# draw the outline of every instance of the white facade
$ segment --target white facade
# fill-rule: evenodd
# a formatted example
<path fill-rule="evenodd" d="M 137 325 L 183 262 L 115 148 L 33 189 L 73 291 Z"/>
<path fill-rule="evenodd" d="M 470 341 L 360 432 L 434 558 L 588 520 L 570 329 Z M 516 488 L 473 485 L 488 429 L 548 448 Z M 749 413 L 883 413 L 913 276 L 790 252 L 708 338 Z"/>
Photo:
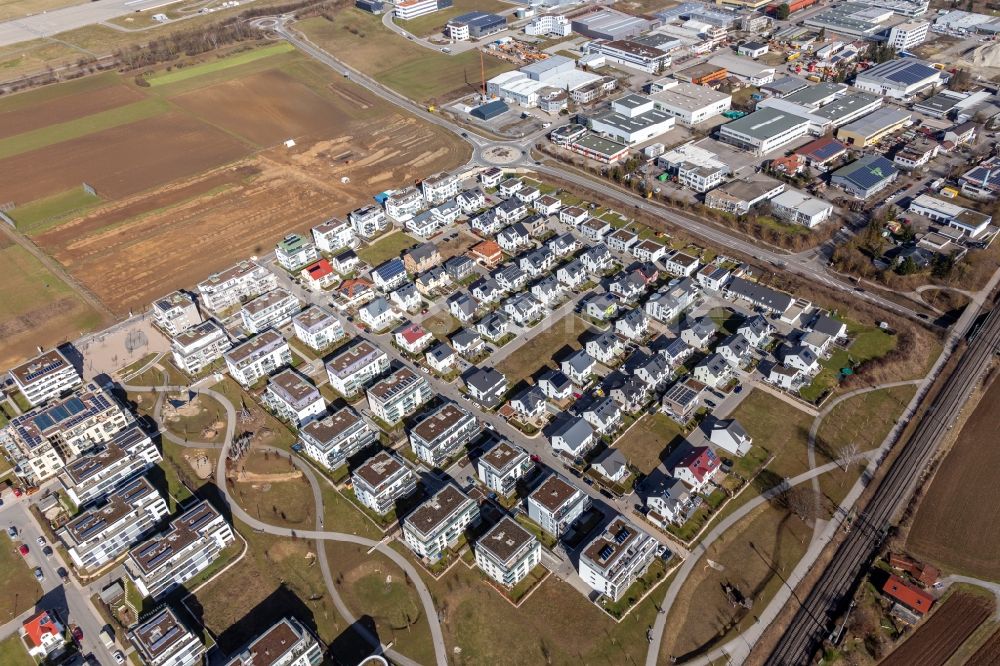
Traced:
<path fill-rule="evenodd" d="M 373 414 L 389 424 L 396 424 L 431 399 L 434 394 L 427 380 L 408 367 L 403 367 L 375 384 L 367 390 L 368 404 Z"/>
<path fill-rule="evenodd" d="M 330 384 L 337 392 L 346 397 L 353 396 L 368 382 L 389 370 L 389 360 L 387 354 L 382 350 L 377 348 L 367 341 L 367 339 L 339 353 L 325 364 Z"/>
<path fill-rule="evenodd" d="M 528 496 L 527 505 L 529 517 L 548 533 L 558 538 L 569 528 L 570 524 L 589 508 L 591 503 L 589 496 L 581 490 L 555 474 L 549 477 Z"/>
<path fill-rule="evenodd" d="M 155 323 L 169 336 L 174 336 L 190 327 L 200 323 L 202 319 L 194 300 L 190 295 L 181 291 L 175 291 L 162 298 L 155 300 L 152 305 Z"/>
<path fill-rule="evenodd" d="M 290 318 L 302 307 L 299 298 L 282 288 L 278 288 L 258 297 L 244 305 L 240 312 L 244 330 L 250 334 L 257 334 L 269 328 L 278 328 L 289 322 Z"/>
<path fill-rule="evenodd" d="M 396 501 L 413 493 L 416 489 L 416 476 L 396 455 L 386 451 L 380 451 L 352 472 L 351 477 L 353 490 L 360 503 L 378 514 L 383 515 L 394 509 Z"/>
<path fill-rule="evenodd" d="M 62 491 L 68 499 L 79 507 L 102 500 L 129 480 L 144 473 L 151 467 L 162 460 L 159 450 L 138 425 L 134 425 L 120 432 L 103 446 L 66 464 L 59 476 Z"/>
<path fill-rule="evenodd" d="M 390 195 L 385 202 L 385 212 L 388 217 L 399 222 L 404 222 L 410 219 L 424 208 L 425 204 L 424 198 L 420 191 L 414 187 L 407 187 Z"/>
<path fill-rule="evenodd" d="M 673 116 L 681 123 L 688 126 L 692 126 L 719 115 L 731 109 L 732 95 L 716 91 L 708 87 L 685 82 L 677 81 L 675 85 L 671 85 L 651 95 L 656 108 Z"/>
<path fill-rule="evenodd" d="M 223 355 L 230 375 L 246 389 L 259 380 L 292 363 L 291 351 L 284 337 L 273 330 L 267 330 L 230 350 Z"/>
<path fill-rule="evenodd" d="M 423 419 L 410 430 L 409 437 L 411 448 L 418 458 L 433 467 L 441 466 L 481 432 L 481 427 L 475 416 L 453 403 L 447 403 Z"/>
<path fill-rule="evenodd" d="M 309 422 L 299 432 L 300 441 L 304 445 L 306 454 L 327 469 L 336 469 L 345 463 L 347 459 L 377 440 L 378 434 L 367 422 L 349 407 L 344 407 L 337 412 Z"/>
<path fill-rule="evenodd" d="M 529 472 L 534 465 L 525 451 L 519 447 L 507 441 L 502 441 L 480 457 L 477 462 L 477 474 L 486 487 L 502 496 L 509 496 L 516 488 L 517 481 Z"/>
<path fill-rule="evenodd" d="M 82 384 L 82 378 L 73 366 L 58 349 L 52 349 L 12 369 L 10 375 L 19 390 L 31 406 L 37 406 L 52 398 L 56 398 L 68 391 Z"/>
<path fill-rule="evenodd" d="M 326 404 L 317 388 L 305 377 L 290 368 L 271 376 L 262 399 L 278 418 L 297 428 L 326 413 Z"/>
<path fill-rule="evenodd" d="M 479 505 L 452 484 L 447 484 L 431 498 L 423 503 L 403 520 L 403 532 L 405 543 L 418 555 L 431 561 L 440 559 L 445 549 L 456 542 L 464 533 L 465 529 L 479 520 Z"/>
<path fill-rule="evenodd" d="M 324 350 L 345 337 L 345 333 L 341 322 L 334 315 L 318 305 L 311 305 L 292 318 L 293 328 L 296 337 L 312 349 L 318 351 Z"/>
<path fill-rule="evenodd" d="M 331 253 L 342 248 L 353 247 L 355 243 L 354 231 L 349 221 L 332 218 L 325 222 L 312 228 L 311 232 L 316 246 L 320 252 Z"/>
<path fill-rule="evenodd" d="M 566 37 L 570 35 L 572 31 L 570 22 L 565 16 L 556 14 L 557 15 L 541 15 L 534 17 L 532 21 L 524 27 L 524 34 L 532 36 Z"/>
<path fill-rule="evenodd" d="M 653 538 L 622 517 L 617 517 L 605 528 L 604 532 L 588 544 L 580 555 L 579 572 L 582 579 L 595 590 L 615 601 L 619 600 L 633 583 L 644 573 L 654 559 L 657 543 Z"/>
<path fill-rule="evenodd" d="M 148 666 L 195 666 L 202 663 L 202 657 L 206 650 L 199 637 L 182 624 L 169 606 L 165 606 L 150 616 L 146 617 L 129 631 L 129 638 L 135 646 L 142 663 Z"/>
<path fill-rule="evenodd" d="M 266 268 L 252 261 L 242 261 L 225 271 L 211 275 L 197 286 L 204 306 L 210 310 L 219 312 L 239 304 L 243 301 L 277 288 L 277 277 Z"/>
<path fill-rule="evenodd" d="M 808 227 L 813 228 L 830 218 L 833 212 L 833 205 L 827 202 L 804 194 L 795 190 L 787 189 L 782 193 L 770 200 L 773 214 L 783 220 Z"/>
<path fill-rule="evenodd" d="M 209 319 L 194 326 L 176 336 L 172 341 L 171 346 L 172 355 L 175 363 L 180 369 L 191 375 L 197 375 L 223 356 L 233 346 L 224 328 L 213 320 Z"/>
<path fill-rule="evenodd" d="M 541 545 L 535 537 L 510 517 L 505 517 L 476 541 L 474 548 L 475 559 L 478 567 L 491 578 L 504 587 L 511 588 L 525 578 L 541 562 Z"/>
<path fill-rule="evenodd" d="M 351 224 L 354 229 L 356 234 L 364 238 L 371 238 L 387 228 L 389 224 L 386 214 L 383 209 L 376 205 L 371 205 L 353 210 L 348 217 Z"/>
<path fill-rule="evenodd" d="M 404 0 L 395 5 L 395 16 L 402 20 L 410 20 L 428 14 L 435 12 L 439 9 L 437 0 Z"/>
<path fill-rule="evenodd" d="M 926 38 L 929 27 L 929 23 L 925 21 L 911 21 L 894 26 L 890 30 L 888 40 L 888 44 L 896 49 L 897 51 L 910 49 L 923 43 Z"/>

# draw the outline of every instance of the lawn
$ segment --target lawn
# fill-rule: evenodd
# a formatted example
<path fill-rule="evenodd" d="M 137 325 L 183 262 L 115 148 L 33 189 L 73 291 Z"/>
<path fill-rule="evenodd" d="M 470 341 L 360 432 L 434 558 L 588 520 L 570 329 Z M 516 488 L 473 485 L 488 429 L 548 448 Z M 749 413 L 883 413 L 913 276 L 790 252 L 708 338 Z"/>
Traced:
<path fill-rule="evenodd" d="M 852 367 L 867 360 L 883 356 L 895 347 L 896 341 L 895 337 L 876 327 L 864 327 L 854 322 L 848 321 L 848 331 L 853 340 L 847 349 L 835 348 L 829 359 L 821 360 L 822 368 L 810 384 L 800 390 L 801 397 L 811 402 L 819 400 L 826 391 L 835 389 L 839 381 L 841 368 Z"/>
<path fill-rule="evenodd" d="M 553 358 L 563 355 L 568 349 L 577 350 L 582 348 L 581 337 L 588 329 L 586 322 L 571 314 L 556 321 L 547 329 L 537 328 L 532 331 L 534 337 L 523 342 L 522 346 L 505 358 L 497 365 L 497 369 L 504 373 L 512 385 L 532 375 L 544 365 L 554 368 L 557 366 Z"/>
<path fill-rule="evenodd" d="M 174 69 L 173 71 L 154 74 L 146 79 L 150 86 L 155 87 L 177 82 L 230 68 L 274 55 L 294 51 L 295 47 L 288 43 L 283 42 L 269 46 L 241 52 L 237 54 L 192 66 Z"/>
<path fill-rule="evenodd" d="M 752 390 L 733 412 L 731 416 L 740 422 L 753 439 L 754 446 L 746 457 L 765 458 L 773 455 L 774 459 L 767 468 L 771 478 L 776 480 L 797 475 L 808 469 L 807 447 L 808 443 L 808 432 L 813 420 L 811 415 L 768 393 L 758 390 Z M 736 470 L 746 474 L 752 473 L 752 469 L 742 469 L 738 460 Z M 758 448 L 763 450 L 764 456 L 756 452 Z M 765 486 L 757 489 L 763 491 Z"/>
<path fill-rule="evenodd" d="M 835 406 L 824 419 L 817 433 L 817 451 L 828 460 L 839 458 L 846 447 L 856 445 L 858 451 L 868 451 L 880 445 L 914 395 L 916 386 L 908 385 L 874 391 L 849 398 Z"/>
<path fill-rule="evenodd" d="M 315 507 L 309 481 L 287 460 L 266 452 L 252 451 L 241 461 L 244 472 L 251 475 L 246 481 L 230 482 L 231 489 L 238 502 L 248 513 L 265 522 L 293 529 L 315 529 Z M 300 475 L 290 479 L 284 475 Z"/>
<path fill-rule="evenodd" d="M 655 558 L 645 573 L 634 582 L 617 602 L 605 599 L 603 604 L 605 609 L 615 617 L 619 618 L 627 612 L 636 602 L 640 598 L 663 579 L 666 571 L 666 563 L 660 558 Z"/>
<path fill-rule="evenodd" d="M 7 666 L 35 666 L 36 662 L 28 655 L 27 651 L 18 634 L 16 632 L 0 642 L 0 664 Z"/>
<path fill-rule="evenodd" d="M 26 205 L 17 207 L 9 212 L 9 216 L 13 219 L 19 231 L 27 235 L 39 233 L 51 227 L 100 203 L 100 197 L 90 194 L 81 187 L 35 201 Z"/>
<path fill-rule="evenodd" d="M 418 244 L 414 238 L 403 232 L 394 232 L 380 238 L 370 245 L 357 251 L 359 258 L 374 267 L 392 258 L 400 257 L 402 252 Z"/>
<path fill-rule="evenodd" d="M 168 431 L 185 440 L 203 441 L 213 443 L 221 443 L 225 435 L 226 412 L 222 405 L 215 399 L 205 394 L 200 394 L 195 398 L 190 407 L 182 408 L 183 412 L 171 417 L 165 417 L 163 424 Z"/>
<path fill-rule="evenodd" d="M 161 444 L 163 459 L 151 472 L 149 477 L 154 486 L 162 493 L 166 495 L 168 507 L 172 513 L 176 512 L 181 504 L 186 503 L 193 495 L 191 491 L 196 490 L 203 484 L 211 482 L 200 480 L 184 456 L 189 450 L 162 437 Z M 217 453 L 206 450 L 205 454 L 213 464 L 217 459 Z"/>
<path fill-rule="evenodd" d="M 41 598 L 42 592 L 41 588 L 32 575 L 32 571 L 20 554 L 15 549 L 15 545 L 7 535 L 5 526 L 0 540 L 0 587 L 3 591 L 3 601 L 0 605 L 0 623 L 5 623 L 16 617 L 21 613 L 32 608 L 37 600 Z M 0 663 L 7 664 L 4 660 L 0 659 Z M 29 547 L 34 547 L 33 542 Z"/>
<path fill-rule="evenodd" d="M 443 310 L 425 318 L 421 323 L 424 328 L 435 336 L 438 341 L 447 343 L 449 336 L 461 327 L 461 323 L 447 311 Z"/>
<path fill-rule="evenodd" d="M 643 415 L 618 441 L 616 446 L 635 467 L 647 474 L 660 465 L 671 445 L 676 444 L 683 435 L 682 427 L 675 421 L 664 414 L 658 412 L 651 415 Z"/>
<path fill-rule="evenodd" d="M 400 93 L 418 102 L 431 102 L 443 97 L 454 97 L 474 91 L 481 86 L 480 53 L 475 49 L 451 56 L 424 48 L 388 31 L 381 23 L 381 17 L 368 14 L 352 7 L 336 12 L 333 22 L 323 18 L 311 18 L 297 23 L 297 28 L 307 35 L 311 40 L 347 63 Z M 513 64 L 502 61 L 490 55 L 483 55 L 487 79 L 515 68 Z"/>
<path fill-rule="evenodd" d="M 445 24 L 454 17 L 476 10 L 491 13 L 497 13 L 511 9 L 511 5 L 497 0 L 456 0 L 451 7 L 409 20 L 395 20 L 398 25 L 414 35 L 421 36 L 442 36 Z"/>

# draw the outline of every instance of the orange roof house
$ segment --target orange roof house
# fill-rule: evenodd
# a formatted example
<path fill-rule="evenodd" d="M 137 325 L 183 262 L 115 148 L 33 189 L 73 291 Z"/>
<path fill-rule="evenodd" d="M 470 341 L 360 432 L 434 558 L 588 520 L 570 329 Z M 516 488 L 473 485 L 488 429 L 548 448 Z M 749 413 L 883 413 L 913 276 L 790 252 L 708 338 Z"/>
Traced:
<path fill-rule="evenodd" d="M 932 596 L 920 588 L 906 582 L 896 575 L 890 574 L 882 588 L 883 593 L 918 614 L 924 614 L 929 611 L 935 600 Z"/>
<path fill-rule="evenodd" d="M 493 268 L 500 264 L 503 257 L 501 248 L 494 240 L 486 240 L 473 247 L 470 252 L 472 258 L 487 268 Z"/>

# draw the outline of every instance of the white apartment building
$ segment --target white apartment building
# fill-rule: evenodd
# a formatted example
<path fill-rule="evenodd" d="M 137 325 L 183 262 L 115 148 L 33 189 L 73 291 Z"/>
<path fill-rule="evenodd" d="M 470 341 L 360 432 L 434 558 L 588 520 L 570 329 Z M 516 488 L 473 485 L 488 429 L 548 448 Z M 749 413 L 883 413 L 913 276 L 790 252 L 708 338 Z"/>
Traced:
<path fill-rule="evenodd" d="M 388 355 L 382 350 L 376 347 L 366 340 L 362 341 L 340 352 L 325 364 L 326 369 L 331 386 L 343 396 L 350 397 L 354 395 L 369 382 L 387 372 L 390 366 Z"/>
<path fill-rule="evenodd" d="M 383 515 L 395 508 L 396 501 L 413 493 L 416 489 L 416 476 L 396 454 L 383 450 L 373 456 L 352 472 L 351 477 L 354 492 L 360 503 L 378 514 Z"/>
<path fill-rule="evenodd" d="M 282 335 L 273 329 L 269 329 L 226 352 L 224 356 L 229 373 L 243 388 L 248 388 L 261 379 L 281 368 L 293 364 L 290 347 Z"/>
<path fill-rule="evenodd" d="M 250 334 L 257 334 L 269 328 L 279 328 L 289 322 L 292 316 L 300 310 L 301 303 L 297 297 L 283 288 L 277 288 L 246 303 L 240 312 L 244 330 Z"/>
<path fill-rule="evenodd" d="M 148 469 L 162 460 L 159 450 L 148 436 L 136 423 L 119 433 L 105 445 L 68 463 L 59 476 L 62 491 L 68 499 L 79 507 L 102 500 L 126 482 L 145 473 Z"/>
<path fill-rule="evenodd" d="M 36 485 L 58 473 L 62 468 L 85 452 L 112 439 L 123 429 L 133 422 L 132 417 L 112 396 L 93 381 L 76 388 L 68 396 L 54 400 L 12 419 L 8 425 L 0 431 L 0 443 L 15 466 L 14 472 L 25 482 Z"/>
<path fill-rule="evenodd" d="M 82 384 L 82 378 L 75 368 L 58 349 L 53 348 L 10 370 L 10 375 L 16 386 L 31 406 L 35 407 L 52 398 L 56 398 Z"/>
<path fill-rule="evenodd" d="M 150 666 L 195 666 L 201 664 L 206 650 L 198 635 L 187 628 L 178 618 L 169 606 L 164 606 L 144 619 L 129 632 L 129 638 L 136 649 L 143 664 Z"/>
<path fill-rule="evenodd" d="M 387 228 L 389 224 L 386 214 L 381 207 L 373 204 L 356 209 L 349 213 L 348 218 L 356 234 L 364 238 L 372 238 Z"/>
<path fill-rule="evenodd" d="M 500 442 L 477 460 L 477 473 L 481 481 L 492 491 L 505 498 L 515 492 L 517 481 L 528 473 L 534 465 L 526 451 L 505 440 Z"/>
<path fill-rule="evenodd" d="M 581 553 L 579 563 L 579 572 L 582 579 L 595 590 L 615 601 L 619 600 L 633 583 L 645 572 L 654 559 L 657 546 L 657 541 L 620 515 L 610 523 L 603 532 L 588 544 Z"/>
<path fill-rule="evenodd" d="M 930 25 L 927 21 L 917 20 L 905 22 L 892 27 L 889 32 L 887 43 L 898 51 L 911 49 L 923 43 L 926 38 Z"/>
<path fill-rule="evenodd" d="M 417 457 L 433 467 L 440 467 L 481 432 L 481 427 L 478 421 L 472 414 L 453 403 L 446 403 L 415 425 L 409 432 L 410 445 Z"/>
<path fill-rule="evenodd" d="M 65 546 L 75 566 L 92 571 L 100 568 L 112 561 L 154 530 L 161 519 L 170 513 L 165 500 L 144 477 L 139 477 L 123 485 L 109 496 L 104 503 L 87 510 L 64 525 L 57 533 Z"/>
<path fill-rule="evenodd" d="M 173 337 L 192 326 L 196 325 L 202 321 L 198 308 L 193 298 L 184 291 L 174 291 L 166 296 L 156 300 L 152 304 L 152 308 L 155 322 L 168 336 Z"/>
<path fill-rule="evenodd" d="M 524 27 L 524 34 L 532 36 L 568 37 L 572 31 L 571 23 L 564 15 L 554 14 L 547 14 L 534 17 L 530 23 Z"/>
<path fill-rule="evenodd" d="M 307 455 L 327 469 L 336 469 L 345 463 L 347 459 L 376 441 L 379 433 L 350 407 L 345 407 L 336 412 L 308 423 L 299 430 L 299 437 Z"/>
<path fill-rule="evenodd" d="M 433 397 L 434 393 L 426 379 L 415 373 L 410 367 L 401 367 L 366 390 L 369 406 L 374 415 L 389 424 L 395 424 L 414 412 Z"/>
<path fill-rule="evenodd" d="M 440 559 L 445 549 L 456 542 L 463 534 L 466 528 L 478 522 L 480 516 L 479 505 L 455 486 L 449 483 L 405 518 L 402 527 L 405 542 L 416 554 L 432 562 Z"/>
<path fill-rule="evenodd" d="M 326 405 L 319 391 L 310 380 L 291 368 L 287 368 L 269 378 L 267 388 L 263 396 L 263 401 L 274 413 L 277 417 L 295 427 L 299 428 L 313 419 L 322 417 L 326 412 Z"/>
<path fill-rule="evenodd" d="M 723 93 L 706 86 L 693 84 L 689 82 L 677 81 L 671 85 L 667 85 L 651 95 L 656 108 L 674 117 L 682 124 L 688 126 L 693 126 L 719 115 L 731 108 L 732 96 L 727 93 Z"/>
<path fill-rule="evenodd" d="M 295 336 L 313 350 L 322 351 L 345 337 L 345 332 L 341 321 L 320 305 L 310 305 L 292 317 L 293 328 Z"/>
<path fill-rule="evenodd" d="M 284 617 L 266 631 L 256 637 L 234 654 L 223 666 L 318 666 L 323 663 L 324 647 L 315 636 L 294 617 Z"/>
<path fill-rule="evenodd" d="M 321 252 L 332 253 L 340 249 L 353 247 L 356 245 L 354 232 L 350 221 L 332 218 L 314 227 L 311 231 L 316 248 Z"/>
<path fill-rule="evenodd" d="M 415 187 L 410 186 L 395 192 L 388 197 L 385 201 L 385 213 L 391 219 L 400 222 L 406 222 L 422 210 L 425 206 L 424 198 L 420 191 Z"/>
<path fill-rule="evenodd" d="M 548 533 L 558 538 L 566 532 L 572 522 L 590 507 L 591 501 L 588 495 L 558 475 L 553 473 L 529 495 L 527 500 L 528 516 Z"/>
<path fill-rule="evenodd" d="M 460 187 L 460 181 L 456 176 L 445 172 L 442 172 L 422 180 L 421 186 L 424 198 L 428 203 L 437 204 L 442 203 L 454 197 L 459 193 Z"/>
<path fill-rule="evenodd" d="M 266 268 L 252 261 L 245 260 L 222 272 L 211 275 L 197 286 L 204 307 L 215 312 L 219 312 L 240 304 L 244 301 L 274 289 L 278 286 L 277 277 Z"/>
<path fill-rule="evenodd" d="M 289 271 L 296 272 L 306 265 L 316 261 L 319 257 L 316 245 L 305 237 L 294 233 L 286 236 L 275 245 L 275 253 L 278 264 Z"/>
<path fill-rule="evenodd" d="M 208 319 L 187 329 L 174 337 L 171 343 L 172 355 L 176 365 L 183 371 L 191 375 L 197 375 L 221 358 L 233 346 L 225 329 L 213 319 Z"/>
<path fill-rule="evenodd" d="M 759 156 L 765 155 L 806 135 L 810 124 L 810 120 L 773 108 L 761 108 L 752 113 L 721 126 L 719 139 Z"/>
<path fill-rule="evenodd" d="M 148 540 L 131 550 L 125 564 L 126 570 L 138 590 L 143 596 L 158 599 L 195 576 L 209 566 L 220 554 L 225 547 L 234 542 L 234 536 L 230 526 L 221 515 L 207 502 L 201 501 L 173 521 L 165 532 Z"/>
<path fill-rule="evenodd" d="M 541 561 L 541 545 L 535 537 L 509 516 L 506 516 L 476 541 L 474 548 L 475 559 L 478 567 L 492 579 L 507 588 L 512 588 L 527 576 Z"/>

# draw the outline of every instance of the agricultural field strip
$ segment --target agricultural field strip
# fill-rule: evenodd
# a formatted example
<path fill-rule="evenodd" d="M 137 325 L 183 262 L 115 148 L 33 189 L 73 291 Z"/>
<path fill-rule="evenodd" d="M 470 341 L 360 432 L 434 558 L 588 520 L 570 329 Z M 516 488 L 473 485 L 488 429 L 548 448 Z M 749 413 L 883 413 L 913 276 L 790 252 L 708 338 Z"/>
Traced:
<path fill-rule="evenodd" d="M 251 50 L 212 61 L 150 76 L 146 79 L 151 87 L 157 87 L 201 76 L 206 74 L 220 71 L 275 55 L 295 51 L 294 46 L 286 42 Z"/>

